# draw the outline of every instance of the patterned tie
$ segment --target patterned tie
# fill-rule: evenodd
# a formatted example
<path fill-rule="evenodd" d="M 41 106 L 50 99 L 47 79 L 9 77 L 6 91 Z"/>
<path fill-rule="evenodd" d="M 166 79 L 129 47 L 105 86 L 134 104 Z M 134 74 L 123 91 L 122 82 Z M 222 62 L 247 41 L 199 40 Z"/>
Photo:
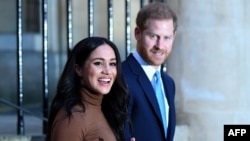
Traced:
<path fill-rule="evenodd" d="M 161 116 L 163 121 L 163 123 L 165 134 L 167 133 L 167 129 L 166 116 L 165 101 L 164 98 L 164 94 L 162 90 L 161 79 L 160 81 L 161 76 L 159 71 L 156 71 L 154 75 L 153 84 L 154 89 L 156 94 L 156 96 L 159 106 L 161 112 Z"/>

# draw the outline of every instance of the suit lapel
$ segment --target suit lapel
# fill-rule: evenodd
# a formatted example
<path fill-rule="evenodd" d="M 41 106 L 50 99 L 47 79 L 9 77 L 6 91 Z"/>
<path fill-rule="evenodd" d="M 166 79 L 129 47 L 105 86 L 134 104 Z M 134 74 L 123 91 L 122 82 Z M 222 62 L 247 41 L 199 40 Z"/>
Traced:
<path fill-rule="evenodd" d="M 151 82 L 148 78 L 143 70 L 140 65 L 133 56 L 134 55 L 130 55 L 128 58 L 129 65 L 131 70 L 136 76 L 136 80 L 140 85 L 141 89 L 143 90 L 146 97 L 153 110 L 156 114 L 159 119 L 161 119 L 161 116 L 159 107 L 155 95 Z"/>
<path fill-rule="evenodd" d="M 169 82 L 166 78 L 166 76 L 164 77 L 162 77 L 164 87 L 165 93 L 165 95 L 167 99 L 169 107 L 169 110 L 173 109 L 171 108 L 170 107 L 174 105 L 174 101 L 171 100 L 174 99 L 172 95 L 170 94 L 171 92 L 170 87 L 167 85 L 169 85 L 172 83 L 169 84 Z M 164 73 L 163 71 L 162 73 Z M 164 76 L 163 74 L 162 76 Z"/>
<path fill-rule="evenodd" d="M 169 87 L 167 87 L 168 83 L 167 85 L 167 79 L 166 81 L 165 77 L 162 77 L 163 85 L 164 87 L 165 95 L 170 106 L 170 102 L 172 101 L 169 101 L 170 97 L 168 93 L 169 93 Z M 162 76 L 164 76 L 162 73 L 163 73 L 165 72 L 161 72 L 161 75 Z"/>

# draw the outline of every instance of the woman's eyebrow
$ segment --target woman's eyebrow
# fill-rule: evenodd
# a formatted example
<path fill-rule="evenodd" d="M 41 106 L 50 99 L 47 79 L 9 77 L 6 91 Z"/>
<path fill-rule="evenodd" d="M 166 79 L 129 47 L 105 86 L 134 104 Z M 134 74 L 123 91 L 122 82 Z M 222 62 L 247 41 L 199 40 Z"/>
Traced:
<path fill-rule="evenodd" d="M 94 61 L 95 60 L 100 60 L 104 61 L 106 59 L 99 57 L 96 58 L 90 59 Z M 116 58 L 112 58 L 110 59 L 111 61 L 116 60 Z"/>

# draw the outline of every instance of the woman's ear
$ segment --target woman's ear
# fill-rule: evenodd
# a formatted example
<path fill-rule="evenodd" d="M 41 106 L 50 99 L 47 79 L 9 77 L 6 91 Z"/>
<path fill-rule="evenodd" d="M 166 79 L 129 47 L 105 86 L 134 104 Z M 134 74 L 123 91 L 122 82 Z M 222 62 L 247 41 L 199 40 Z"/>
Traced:
<path fill-rule="evenodd" d="M 74 67 L 76 72 L 79 77 L 82 77 L 82 68 L 77 64 L 76 63 Z"/>

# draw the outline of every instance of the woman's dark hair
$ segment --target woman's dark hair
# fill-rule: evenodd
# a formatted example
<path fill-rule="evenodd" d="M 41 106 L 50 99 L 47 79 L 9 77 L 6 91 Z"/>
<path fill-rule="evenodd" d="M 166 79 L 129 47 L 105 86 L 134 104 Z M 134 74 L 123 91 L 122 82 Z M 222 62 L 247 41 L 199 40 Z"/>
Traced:
<path fill-rule="evenodd" d="M 84 110 L 85 107 L 81 100 L 83 99 L 81 96 L 80 90 L 82 86 L 80 80 L 80 78 L 75 71 L 74 67 L 76 63 L 80 66 L 84 65 L 86 61 L 94 50 L 103 44 L 107 44 L 114 50 L 116 58 L 117 68 L 117 76 L 111 89 L 109 93 L 104 96 L 102 103 L 102 110 L 110 126 L 116 137 L 117 141 L 125 141 L 124 132 L 124 127 L 128 117 L 127 110 L 127 106 L 129 98 L 127 86 L 123 77 L 121 67 L 121 60 L 120 55 L 118 49 L 114 43 L 105 38 L 101 37 L 88 37 L 78 42 L 70 53 L 67 61 L 61 76 L 58 83 L 57 90 L 56 94 L 51 104 L 49 117 L 48 124 L 48 129 L 46 139 L 48 141 L 50 140 L 51 130 L 53 122 L 58 112 L 61 108 L 65 108 L 69 119 L 72 115 L 71 109 L 76 105 L 81 105 Z"/>

